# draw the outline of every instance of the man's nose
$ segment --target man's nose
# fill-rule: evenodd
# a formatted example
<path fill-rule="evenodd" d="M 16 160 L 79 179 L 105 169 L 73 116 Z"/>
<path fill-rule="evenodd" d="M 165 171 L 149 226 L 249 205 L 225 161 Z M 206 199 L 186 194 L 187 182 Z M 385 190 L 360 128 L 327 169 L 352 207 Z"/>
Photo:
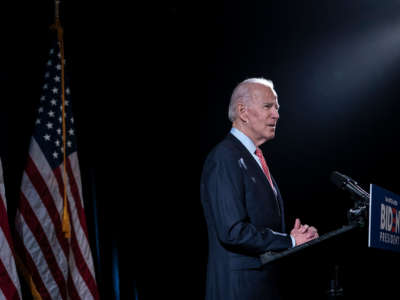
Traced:
<path fill-rule="evenodd" d="M 275 108 L 274 107 L 272 117 L 277 120 L 277 118 L 278 120 L 280 116 L 278 110 Z"/>

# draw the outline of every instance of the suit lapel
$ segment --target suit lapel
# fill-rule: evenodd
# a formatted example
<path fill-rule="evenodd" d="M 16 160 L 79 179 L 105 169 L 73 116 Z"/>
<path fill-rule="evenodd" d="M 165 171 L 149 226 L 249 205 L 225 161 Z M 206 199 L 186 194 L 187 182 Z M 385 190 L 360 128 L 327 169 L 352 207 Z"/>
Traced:
<path fill-rule="evenodd" d="M 256 170 L 256 174 L 257 173 L 259 178 L 267 185 L 267 189 L 268 189 L 270 193 L 272 193 L 273 197 L 276 197 L 274 192 L 267 178 L 262 170 L 253 156 L 247 149 L 236 137 L 229 133 L 228 137 L 234 144 L 235 146 L 239 148 L 243 155 L 243 158 L 250 164 L 252 169 Z M 275 187 L 276 189 L 276 183 L 273 181 Z"/>
<path fill-rule="evenodd" d="M 274 198 L 278 205 L 278 209 L 280 209 L 280 213 L 282 221 L 282 228 L 285 228 L 284 213 L 283 201 L 280 195 L 280 192 L 276 183 L 276 182 L 271 174 L 272 181 L 277 192 L 277 194 L 275 194 L 267 178 L 255 159 L 247 149 L 236 137 L 229 133 L 227 137 L 242 153 L 243 157 L 251 166 L 251 168 L 256 170 L 258 177 L 262 179 L 272 197 Z"/>

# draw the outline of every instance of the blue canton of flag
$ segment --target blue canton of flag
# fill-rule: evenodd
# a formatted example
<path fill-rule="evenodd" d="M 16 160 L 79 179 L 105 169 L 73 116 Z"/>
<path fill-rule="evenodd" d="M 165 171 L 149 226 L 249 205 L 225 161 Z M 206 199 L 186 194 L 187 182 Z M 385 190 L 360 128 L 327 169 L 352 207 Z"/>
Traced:
<path fill-rule="evenodd" d="M 61 56 L 57 42 L 56 42 L 50 50 L 49 59 L 46 66 L 45 81 L 42 90 L 42 95 L 40 99 L 40 106 L 37 112 L 36 126 L 34 135 L 37 141 L 53 169 L 58 166 L 63 162 L 63 153 L 62 108 L 61 95 L 62 91 L 61 80 Z M 76 140 L 74 128 L 74 120 L 72 116 L 72 112 L 70 98 L 70 91 L 67 79 L 65 79 L 66 83 L 65 93 L 66 135 L 66 146 L 67 156 L 76 150 Z"/>

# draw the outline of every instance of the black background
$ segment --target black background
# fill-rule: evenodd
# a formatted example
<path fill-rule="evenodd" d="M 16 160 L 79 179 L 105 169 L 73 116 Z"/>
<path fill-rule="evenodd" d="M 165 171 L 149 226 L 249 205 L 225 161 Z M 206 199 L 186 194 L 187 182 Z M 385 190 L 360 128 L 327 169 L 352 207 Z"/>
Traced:
<path fill-rule="evenodd" d="M 133 299 L 135 285 L 140 299 L 202 299 L 204 295 L 207 248 L 207 233 L 199 198 L 199 183 L 202 165 L 207 154 L 230 130 L 227 112 L 230 95 L 236 84 L 248 77 L 265 77 L 274 81 L 281 107 L 276 139 L 262 146 L 272 173 L 278 182 L 286 204 L 288 228 L 298 216 L 303 222 L 316 226 L 322 234 L 346 224 L 346 210 L 353 205 L 348 195 L 339 191 L 328 179 L 335 169 L 355 179 L 367 190 L 371 182 L 400 194 L 397 171 L 399 167 L 398 150 L 399 76 L 400 44 L 399 1 L 313 1 L 232 1 L 194 2 L 188 7 L 173 1 L 143 5 L 126 3 L 67 1 L 61 5 L 61 18 L 65 31 L 65 52 L 69 71 L 88 224 L 94 250 L 93 199 L 97 200 L 100 236 L 100 265 L 95 266 L 102 299 L 112 299 L 112 246 L 117 246 L 120 261 L 121 299 Z M 10 219 L 14 217 L 20 182 L 33 126 L 51 35 L 49 29 L 54 17 L 52 1 L 2 3 L 1 14 L 1 149 Z M 348 299 L 360 299 L 378 291 L 383 296 L 395 295 L 394 284 L 399 263 L 397 254 L 368 249 L 364 231 L 281 262 L 287 286 L 293 295 L 323 299 L 331 277 L 330 273 L 334 265 L 339 265 L 342 283 Z"/>

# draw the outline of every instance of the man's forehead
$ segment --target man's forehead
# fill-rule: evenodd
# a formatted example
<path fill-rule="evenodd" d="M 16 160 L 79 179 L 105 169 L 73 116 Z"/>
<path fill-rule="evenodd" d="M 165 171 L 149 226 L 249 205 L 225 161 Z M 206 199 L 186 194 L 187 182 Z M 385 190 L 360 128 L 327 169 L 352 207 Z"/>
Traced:
<path fill-rule="evenodd" d="M 277 97 L 277 95 L 274 89 L 268 86 L 256 83 L 254 84 L 252 84 L 252 92 L 254 96 L 263 98 L 263 100 L 274 101 L 278 102 Z"/>

